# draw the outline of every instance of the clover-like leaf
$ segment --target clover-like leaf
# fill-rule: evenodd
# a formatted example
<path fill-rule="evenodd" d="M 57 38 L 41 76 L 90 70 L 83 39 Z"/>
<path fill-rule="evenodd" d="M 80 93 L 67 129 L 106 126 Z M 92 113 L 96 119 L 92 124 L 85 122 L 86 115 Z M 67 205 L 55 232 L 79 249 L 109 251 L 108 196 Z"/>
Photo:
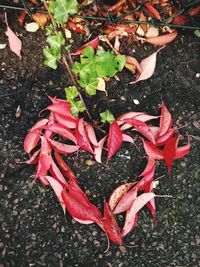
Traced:
<path fill-rule="evenodd" d="M 70 100 L 74 100 L 78 95 L 78 91 L 76 87 L 74 86 L 70 86 L 66 88 L 65 87 L 65 92 L 67 101 L 70 102 L 72 101 Z"/>
<path fill-rule="evenodd" d="M 48 36 L 47 41 L 51 47 L 55 47 L 59 48 L 63 45 L 65 44 L 65 40 L 61 32 L 59 32 L 55 35 Z"/>
<path fill-rule="evenodd" d="M 112 123 L 115 119 L 112 113 L 108 110 L 107 110 L 104 112 L 100 113 L 101 118 L 101 122 L 104 123 L 109 122 L 107 123 Z"/>
<path fill-rule="evenodd" d="M 69 15 L 71 15 L 77 13 L 78 9 L 78 4 L 76 0 L 56 0 L 54 1 L 50 1 L 49 8 L 51 13 L 52 12 L 54 14 L 54 18 L 59 22 L 61 22 L 65 23 L 68 19 Z"/>
<path fill-rule="evenodd" d="M 61 52 L 59 48 L 53 47 L 45 47 L 43 50 L 43 51 L 45 58 L 44 64 L 51 68 L 56 69 L 57 67 L 57 59 L 58 61 L 61 57 Z"/>
<path fill-rule="evenodd" d="M 83 112 L 85 109 L 84 103 L 80 100 L 81 101 L 75 101 L 73 100 L 70 102 L 71 106 L 71 112 L 73 116 L 78 116 L 79 111 L 80 112 Z"/>

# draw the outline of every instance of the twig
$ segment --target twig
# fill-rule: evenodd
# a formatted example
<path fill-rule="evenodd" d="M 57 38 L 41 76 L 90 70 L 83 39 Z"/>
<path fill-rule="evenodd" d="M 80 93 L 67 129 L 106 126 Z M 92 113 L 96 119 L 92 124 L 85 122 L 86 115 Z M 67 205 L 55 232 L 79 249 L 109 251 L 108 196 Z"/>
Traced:
<path fill-rule="evenodd" d="M 78 84 L 76 79 L 73 74 L 72 75 L 71 69 L 69 65 L 65 56 L 66 55 L 63 55 L 62 60 L 62 61 L 66 67 L 72 81 L 72 82 L 77 89 L 78 91 L 79 97 L 83 103 L 85 107 L 85 110 L 90 120 L 91 122 L 92 120 L 92 118 L 87 108 L 84 100 L 81 94 L 79 85 Z"/>

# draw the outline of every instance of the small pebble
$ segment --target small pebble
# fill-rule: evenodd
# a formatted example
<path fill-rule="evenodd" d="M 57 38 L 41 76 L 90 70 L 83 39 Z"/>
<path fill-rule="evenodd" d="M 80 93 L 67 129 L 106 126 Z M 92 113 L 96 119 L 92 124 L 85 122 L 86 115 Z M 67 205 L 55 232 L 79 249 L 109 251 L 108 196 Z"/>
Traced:
<path fill-rule="evenodd" d="M 139 105 L 140 104 L 139 100 L 135 99 L 133 101 L 135 105 Z"/>

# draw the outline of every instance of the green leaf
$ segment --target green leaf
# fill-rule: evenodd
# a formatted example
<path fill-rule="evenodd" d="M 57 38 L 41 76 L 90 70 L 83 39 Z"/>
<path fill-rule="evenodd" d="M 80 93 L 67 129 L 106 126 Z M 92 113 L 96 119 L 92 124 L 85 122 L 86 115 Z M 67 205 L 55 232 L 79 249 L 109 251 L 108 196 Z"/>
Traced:
<path fill-rule="evenodd" d="M 45 27 L 46 35 L 47 36 L 48 36 L 52 35 L 53 29 L 53 28 L 52 24 L 50 24 Z"/>
<path fill-rule="evenodd" d="M 58 61 L 61 57 L 61 53 L 60 49 L 52 47 L 46 47 L 43 49 L 44 57 L 45 55 L 45 60 L 44 64 L 54 69 L 58 68 L 57 67 L 57 59 Z"/>
<path fill-rule="evenodd" d="M 79 112 L 83 112 L 85 109 L 84 103 L 81 101 L 77 101 L 71 100 L 73 101 L 70 101 L 71 108 L 71 112 L 73 116 L 78 116 L 78 114 Z"/>
<path fill-rule="evenodd" d="M 56 6 L 56 1 L 54 0 L 50 0 L 48 7 L 49 11 L 49 12 L 54 13 Z"/>
<path fill-rule="evenodd" d="M 101 122 L 104 123 L 109 122 L 107 123 L 112 123 L 115 119 L 112 113 L 108 110 L 107 110 L 104 112 L 100 113 L 101 118 Z"/>
<path fill-rule="evenodd" d="M 115 57 L 116 68 L 118 72 L 123 70 L 124 67 L 126 62 L 126 57 L 123 55 L 117 55 L 116 59 Z"/>
<path fill-rule="evenodd" d="M 90 46 L 88 46 L 85 48 L 84 49 L 81 56 L 81 64 L 86 64 L 94 60 L 94 49 Z"/>
<path fill-rule="evenodd" d="M 200 30 L 195 30 L 194 33 L 199 39 L 200 37 Z"/>
<path fill-rule="evenodd" d="M 67 101 L 70 102 L 71 102 L 71 100 L 75 99 L 78 95 L 78 91 L 76 87 L 74 86 L 70 86 L 66 88 L 65 87 L 65 92 Z"/>
<path fill-rule="evenodd" d="M 76 14 L 78 10 L 78 4 L 76 0 L 56 0 L 55 3 L 54 5 L 53 3 L 54 11 L 54 17 L 57 21 L 65 23 L 68 19 L 69 15 Z"/>
<path fill-rule="evenodd" d="M 49 36 L 47 39 L 47 41 L 51 47 L 55 47 L 59 48 L 63 45 L 65 44 L 65 40 L 61 32 L 59 32 L 55 35 Z"/>
<path fill-rule="evenodd" d="M 86 93 L 91 96 L 96 94 L 96 93 L 98 82 L 97 78 L 92 78 L 86 75 L 86 76 L 83 77 L 78 81 L 80 86 L 84 88 L 85 88 Z"/>

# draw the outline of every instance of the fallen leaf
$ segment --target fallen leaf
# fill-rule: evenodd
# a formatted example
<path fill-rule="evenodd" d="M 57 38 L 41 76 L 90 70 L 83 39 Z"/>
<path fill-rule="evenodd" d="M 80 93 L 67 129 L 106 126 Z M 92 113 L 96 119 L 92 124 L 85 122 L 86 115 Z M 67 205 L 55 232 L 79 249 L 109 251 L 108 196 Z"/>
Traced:
<path fill-rule="evenodd" d="M 173 121 L 170 113 L 166 107 L 163 101 L 162 104 L 161 114 L 160 121 L 160 129 L 158 134 L 160 135 L 158 136 L 161 136 L 167 133 L 167 132 L 170 128 L 172 125 Z"/>
<path fill-rule="evenodd" d="M 16 118 L 19 118 L 21 115 L 21 109 L 20 105 L 19 105 L 16 110 L 15 115 Z"/>
<path fill-rule="evenodd" d="M 5 13 L 5 19 L 7 27 L 7 31 L 9 44 L 11 51 L 14 52 L 21 60 L 21 55 L 22 43 L 21 41 L 11 29 L 8 25 L 7 16 Z"/>
<path fill-rule="evenodd" d="M 109 207 L 108 203 L 105 202 L 104 205 L 104 210 L 103 223 L 103 227 L 109 238 L 114 243 L 118 245 L 121 245 L 122 243 L 121 231 L 112 212 Z"/>
<path fill-rule="evenodd" d="M 156 37 L 148 38 L 144 38 L 144 42 L 145 41 L 153 45 L 158 46 L 163 46 L 171 42 L 176 38 L 178 33 L 176 32 L 178 31 L 174 31 L 174 32 L 166 34 Z"/>
<path fill-rule="evenodd" d="M 122 133 L 116 121 L 114 121 L 114 122 L 110 124 L 108 139 L 107 150 L 108 148 L 108 154 L 107 159 L 110 160 L 113 155 L 117 152 L 121 145 L 123 140 L 122 135 Z"/>
<path fill-rule="evenodd" d="M 99 37 L 96 37 L 96 38 L 87 43 L 79 48 L 79 49 L 72 53 L 70 54 L 73 55 L 80 55 L 85 47 L 90 46 L 94 49 L 96 49 L 99 43 Z"/>
<path fill-rule="evenodd" d="M 37 13 L 36 14 L 32 14 L 32 18 L 38 25 L 43 31 L 45 27 L 45 26 L 50 18 L 49 14 L 45 14 Z"/>
<path fill-rule="evenodd" d="M 29 23 L 26 23 L 25 27 L 26 31 L 31 32 L 35 32 L 39 29 L 39 25 L 37 23 L 33 22 Z"/>
<path fill-rule="evenodd" d="M 0 49 L 2 49 L 6 48 L 6 44 L 0 44 Z"/>
<path fill-rule="evenodd" d="M 150 158 L 154 158 L 155 159 L 160 160 L 164 159 L 163 152 L 163 151 L 158 149 L 156 145 L 155 145 L 150 142 L 146 141 L 143 139 L 142 138 L 143 145 L 146 153 Z"/>
<path fill-rule="evenodd" d="M 135 217 L 140 210 L 153 198 L 155 197 L 155 194 L 153 193 L 143 193 L 143 194 L 137 197 L 133 203 L 133 204 L 130 210 L 126 213 L 126 217 L 123 229 L 122 230 L 122 237 L 124 237 L 126 235 L 134 228 L 135 224 Z"/>
<path fill-rule="evenodd" d="M 105 93 L 107 97 L 108 95 L 106 89 L 106 84 L 104 79 L 100 77 L 98 77 L 97 80 L 98 80 L 98 84 L 96 89 Z"/>
<path fill-rule="evenodd" d="M 149 2 L 148 2 L 144 4 L 144 6 L 153 18 L 158 19 L 156 20 L 161 20 L 160 14 L 159 13 L 155 7 L 154 6 L 154 5 Z"/>

